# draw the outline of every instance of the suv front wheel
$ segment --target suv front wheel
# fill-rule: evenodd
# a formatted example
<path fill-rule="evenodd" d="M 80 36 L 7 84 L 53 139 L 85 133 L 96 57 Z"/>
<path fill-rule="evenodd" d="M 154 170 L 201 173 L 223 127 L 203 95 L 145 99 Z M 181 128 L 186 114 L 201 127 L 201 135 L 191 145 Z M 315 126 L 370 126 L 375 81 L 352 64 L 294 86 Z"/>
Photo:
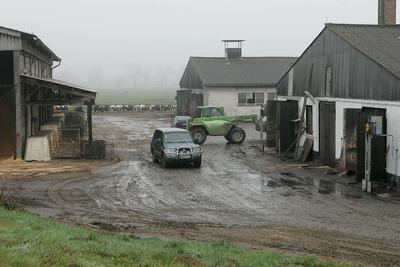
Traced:
<path fill-rule="evenodd" d="M 152 162 L 154 163 L 158 162 L 158 160 L 153 149 L 151 151 L 152 158 Z"/>
<path fill-rule="evenodd" d="M 163 168 L 168 168 L 169 167 L 169 163 L 167 161 L 164 156 L 163 156 L 161 160 L 161 164 Z"/>
<path fill-rule="evenodd" d="M 200 160 L 198 161 L 193 162 L 194 166 L 194 167 L 199 168 L 201 167 L 202 161 Z"/>

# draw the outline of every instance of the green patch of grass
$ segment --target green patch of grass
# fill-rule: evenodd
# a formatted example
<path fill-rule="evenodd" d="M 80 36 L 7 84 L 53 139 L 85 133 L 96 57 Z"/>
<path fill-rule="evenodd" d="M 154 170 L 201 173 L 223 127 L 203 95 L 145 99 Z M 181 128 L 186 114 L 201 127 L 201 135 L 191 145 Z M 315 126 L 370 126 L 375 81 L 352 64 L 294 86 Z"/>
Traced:
<path fill-rule="evenodd" d="M 108 105 L 115 104 L 135 105 L 138 104 L 174 104 L 175 102 L 176 90 L 152 91 L 131 91 L 107 91 L 99 92 L 96 98 L 96 104 L 103 105 L 110 104 Z"/>
<path fill-rule="evenodd" d="M 20 204 L 13 196 L 2 191 L 0 191 L 0 207 L 1 207 L 8 210 L 15 210 L 20 209 L 21 205 Z"/>
<path fill-rule="evenodd" d="M 179 266 L 306 266 L 339 266 L 332 262 L 323 261 L 311 256 L 299 257 L 293 257 L 271 252 L 246 250 L 225 242 L 211 242 L 207 243 L 187 240 L 163 241 L 156 238 L 150 238 L 142 239 L 130 234 L 111 234 L 64 224 L 36 216 L 25 212 L 0 208 L 0 266 Z"/>

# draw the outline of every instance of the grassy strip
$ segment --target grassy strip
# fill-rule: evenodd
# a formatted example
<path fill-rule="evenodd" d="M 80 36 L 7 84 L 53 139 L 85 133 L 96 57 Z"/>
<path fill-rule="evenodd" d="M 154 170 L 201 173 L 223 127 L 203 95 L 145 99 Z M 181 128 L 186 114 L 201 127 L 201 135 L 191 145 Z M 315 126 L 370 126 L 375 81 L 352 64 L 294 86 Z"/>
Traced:
<path fill-rule="evenodd" d="M 19 211 L 7 210 L 0 207 L 0 266 L 132 266 L 340 266 L 333 263 L 320 260 L 314 257 L 293 257 L 271 252 L 246 250 L 224 242 L 213 242 L 207 243 L 183 240 L 173 241 L 164 241 L 154 238 L 141 239 L 133 235 L 125 234 L 111 234 L 64 224 Z"/>

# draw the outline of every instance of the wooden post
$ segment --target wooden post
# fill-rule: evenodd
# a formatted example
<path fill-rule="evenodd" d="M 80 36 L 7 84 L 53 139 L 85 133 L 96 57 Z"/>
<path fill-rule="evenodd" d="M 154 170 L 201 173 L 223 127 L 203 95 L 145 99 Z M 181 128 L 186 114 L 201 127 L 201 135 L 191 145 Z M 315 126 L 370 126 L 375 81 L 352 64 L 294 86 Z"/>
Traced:
<path fill-rule="evenodd" d="M 13 65 L 14 81 L 13 79 L 14 86 L 13 91 L 14 95 L 13 99 L 14 109 L 14 124 L 15 128 L 14 149 L 14 159 L 22 159 L 23 157 L 22 144 L 23 140 L 22 139 L 22 135 L 24 132 L 24 122 L 22 108 L 22 92 L 20 80 L 20 72 L 19 68 L 20 52 L 15 50 L 13 53 Z"/>
<path fill-rule="evenodd" d="M 305 95 L 303 104 L 300 117 L 300 122 L 296 143 L 296 145 L 294 157 L 297 160 L 299 157 L 298 153 L 299 153 L 300 142 L 301 136 L 303 133 L 303 129 L 304 129 L 303 125 L 305 120 L 304 119 L 305 112 L 307 104 L 308 97 L 309 96 Z"/>
<path fill-rule="evenodd" d="M 307 90 L 306 90 L 304 100 L 300 117 L 300 122 L 299 129 L 296 142 L 295 152 L 294 157 L 297 161 L 300 156 L 299 154 L 298 156 L 300 143 L 301 136 L 303 133 L 304 116 L 305 114 L 307 103 L 308 95 L 306 92 L 308 92 L 311 84 L 312 78 L 313 65 L 312 63 L 307 81 L 307 85 L 306 86 Z"/>
<path fill-rule="evenodd" d="M 92 129 L 92 106 L 93 106 L 91 102 L 87 104 L 87 113 L 88 129 L 88 139 L 90 147 L 92 147 L 93 140 Z"/>

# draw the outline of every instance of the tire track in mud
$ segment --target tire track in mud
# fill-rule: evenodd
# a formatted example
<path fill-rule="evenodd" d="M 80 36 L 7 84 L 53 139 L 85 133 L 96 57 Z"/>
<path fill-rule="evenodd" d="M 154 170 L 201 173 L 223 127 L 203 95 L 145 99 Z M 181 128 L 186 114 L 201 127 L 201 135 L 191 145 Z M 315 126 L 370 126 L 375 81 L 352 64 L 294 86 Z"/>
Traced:
<path fill-rule="evenodd" d="M 239 182 L 242 188 L 239 190 L 236 183 L 232 183 L 228 189 L 229 194 L 225 194 L 227 198 L 231 198 L 230 194 L 237 194 L 237 203 L 245 203 L 247 199 L 250 202 L 246 205 L 242 205 L 239 209 L 245 209 L 254 216 L 254 211 L 258 211 L 261 212 L 267 210 L 269 212 L 268 216 L 261 216 L 257 218 L 260 220 L 270 221 L 272 216 L 271 212 L 280 217 L 285 216 L 284 210 L 290 209 L 294 209 L 298 206 L 284 198 L 275 197 L 280 195 L 273 188 L 266 186 L 266 180 L 271 180 L 273 176 L 277 176 L 277 173 L 262 173 L 245 165 L 243 165 L 243 161 L 234 156 L 239 153 L 240 147 L 234 146 L 228 146 L 226 150 L 232 159 L 229 163 L 225 163 L 222 169 L 226 169 L 229 176 L 229 174 L 234 178 L 237 176 L 242 176 Z M 221 155 L 221 151 L 217 150 L 212 153 L 212 158 L 222 158 L 227 156 Z M 266 201 L 266 195 L 274 201 Z M 293 218 L 292 216 L 288 216 L 287 219 Z M 232 170 L 232 165 L 236 167 Z M 217 167 L 221 169 L 221 165 Z M 262 204 L 256 205 L 259 203 L 264 203 Z"/>
<path fill-rule="evenodd" d="M 110 229 L 154 235 L 182 236 L 204 240 L 222 239 L 257 248 L 271 248 L 292 253 L 313 253 L 327 257 L 374 265 L 387 265 L 400 259 L 400 233 L 396 227 L 400 222 L 400 212 L 397 206 L 377 204 L 376 200 L 365 198 L 347 199 L 331 194 L 322 194 L 314 190 L 311 172 L 300 167 L 291 167 L 275 158 L 256 152 L 250 141 L 240 146 L 228 145 L 217 138 L 210 138 L 204 146 L 203 166 L 199 169 L 184 167 L 165 169 L 152 162 L 149 153 L 149 138 L 154 128 L 168 125 L 168 119 L 142 118 L 123 116 L 96 116 L 94 133 L 99 133 L 98 138 L 112 140 L 115 144 L 116 153 L 120 158 L 120 162 L 95 169 L 90 172 L 61 174 L 32 179 L 23 179 L 16 181 L 0 181 L 0 187 L 15 191 L 28 202 L 38 212 L 45 215 L 48 207 L 55 212 L 46 215 L 90 225 L 112 225 Z"/>
<path fill-rule="evenodd" d="M 334 224 L 342 223 L 343 218 L 350 215 L 359 217 L 354 219 L 354 221 L 363 221 L 362 215 L 366 217 L 371 216 L 370 208 L 366 205 L 364 200 L 366 199 L 370 200 L 367 204 L 372 202 L 379 205 L 379 201 L 372 197 L 367 195 L 363 195 L 352 200 L 351 198 L 347 198 L 333 194 L 322 194 L 316 191 L 312 182 L 308 182 L 310 173 L 300 166 L 291 169 L 295 178 L 304 182 L 300 185 L 293 188 L 289 187 L 285 189 L 288 191 L 300 191 L 297 189 L 304 189 L 307 194 L 303 196 L 309 199 L 321 206 L 320 215 L 315 219 L 322 219 L 322 223 L 327 223 L 332 212 L 331 206 L 341 207 L 335 212 L 340 212 L 336 219 L 331 217 L 329 223 Z M 387 214 L 377 211 L 381 215 L 370 217 L 371 223 L 366 222 L 362 224 L 365 227 L 371 226 L 380 230 L 385 230 L 388 226 L 382 227 L 379 225 L 383 221 L 387 221 L 389 225 L 395 213 L 389 212 L 389 217 Z M 282 179 L 282 173 L 287 173 L 288 167 L 279 162 L 278 167 L 273 167 L 273 172 L 268 172 L 269 180 L 278 180 Z M 246 158 L 246 153 L 237 153 L 232 157 L 241 158 Z M 287 202 L 283 201 L 278 204 L 282 207 L 291 203 L 296 203 L 295 201 L 291 202 Z M 260 161 L 265 161 L 265 158 L 259 157 L 255 157 Z M 289 205 L 289 206 L 295 209 L 299 204 Z M 351 225 L 344 225 L 343 228 L 336 230 L 343 230 Z M 389 205 L 398 212 L 396 205 Z M 394 227 L 390 227 L 395 232 L 396 227 L 392 225 Z M 265 162 L 265 165 L 270 165 L 270 162 Z M 274 199 L 274 202 L 279 202 L 279 199 Z M 350 191 L 358 192 L 353 189 L 350 188 Z M 293 216 L 298 220 L 300 216 Z M 330 230 L 323 227 L 321 229 Z M 362 209 L 360 209 L 360 204 L 362 205 Z M 378 235 L 377 238 L 381 238 Z"/>

